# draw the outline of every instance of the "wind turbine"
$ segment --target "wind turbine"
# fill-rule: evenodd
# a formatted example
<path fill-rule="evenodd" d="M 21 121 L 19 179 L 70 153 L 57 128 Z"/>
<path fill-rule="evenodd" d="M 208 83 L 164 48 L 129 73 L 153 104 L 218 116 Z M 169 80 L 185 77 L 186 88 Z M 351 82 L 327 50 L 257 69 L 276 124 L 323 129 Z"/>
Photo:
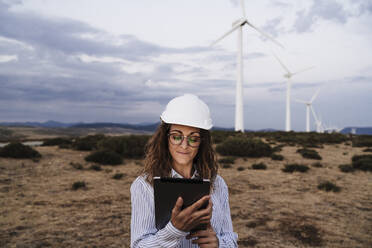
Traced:
<path fill-rule="evenodd" d="M 243 65 L 242 30 L 244 25 L 247 25 L 259 32 L 262 35 L 276 44 L 282 47 L 284 47 L 270 36 L 259 29 L 249 22 L 246 17 L 244 4 L 244 0 L 240 0 L 240 4 L 242 11 L 242 18 L 239 19 L 232 24 L 232 28 L 218 39 L 211 44 L 210 46 L 214 45 L 234 31 L 237 30 L 238 37 L 237 42 L 237 82 L 236 87 L 235 120 L 235 131 L 239 131 L 244 132 L 243 113 Z"/>
<path fill-rule="evenodd" d="M 287 82 L 286 101 L 286 112 L 285 131 L 287 131 L 287 132 L 291 130 L 291 121 L 290 104 L 290 100 L 291 82 L 291 78 L 295 75 L 300 73 L 311 69 L 315 67 L 314 66 L 303 69 L 296 72 L 292 73 L 277 56 L 273 53 L 274 56 L 279 63 L 286 72 L 287 73 L 283 75 L 286 79 L 287 77 Z"/>
<path fill-rule="evenodd" d="M 321 88 L 319 88 L 316 93 L 312 96 L 311 100 L 307 102 L 307 101 L 300 100 L 296 99 L 297 102 L 304 103 L 306 106 L 306 132 L 310 132 L 310 109 L 312 109 L 312 106 L 313 101 L 314 101 L 319 93 L 320 89 Z M 312 110 L 313 114 L 315 117 L 315 112 Z M 317 124 L 317 120 L 314 116 L 314 118 Z"/>
<path fill-rule="evenodd" d="M 324 131 L 322 125 L 322 123 L 320 119 L 318 119 L 312 106 L 310 108 L 312 112 L 313 116 L 315 120 L 316 127 L 316 131 L 319 133 L 323 133 Z"/>

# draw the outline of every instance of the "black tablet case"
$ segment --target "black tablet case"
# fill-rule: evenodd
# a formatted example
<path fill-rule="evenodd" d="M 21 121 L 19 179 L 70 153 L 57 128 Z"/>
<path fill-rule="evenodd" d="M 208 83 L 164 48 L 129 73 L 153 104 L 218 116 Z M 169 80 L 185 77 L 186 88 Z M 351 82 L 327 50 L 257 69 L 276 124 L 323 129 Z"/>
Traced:
<path fill-rule="evenodd" d="M 165 227 L 170 220 L 172 210 L 179 196 L 183 197 L 183 204 L 182 209 L 186 208 L 194 203 L 204 196 L 209 194 L 210 190 L 210 181 L 208 180 L 193 179 L 173 178 L 166 178 L 154 177 L 154 192 L 155 210 L 155 214 L 156 228 L 159 230 Z M 202 207 L 206 207 L 206 205 Z M 199 229 L 203 227 L 197 228 Z"/>

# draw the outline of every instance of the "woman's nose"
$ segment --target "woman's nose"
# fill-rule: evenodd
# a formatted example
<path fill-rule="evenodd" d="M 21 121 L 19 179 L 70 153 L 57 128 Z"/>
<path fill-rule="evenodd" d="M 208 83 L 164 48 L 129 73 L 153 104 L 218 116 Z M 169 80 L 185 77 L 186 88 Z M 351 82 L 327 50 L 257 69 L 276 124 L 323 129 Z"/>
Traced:
<path fill-rule="evenodd" d="M 181 147 L 185 149 L 186 149 L 188 145 L 187 142 L 187 138 L 184 138 L 181 143 Z"/>

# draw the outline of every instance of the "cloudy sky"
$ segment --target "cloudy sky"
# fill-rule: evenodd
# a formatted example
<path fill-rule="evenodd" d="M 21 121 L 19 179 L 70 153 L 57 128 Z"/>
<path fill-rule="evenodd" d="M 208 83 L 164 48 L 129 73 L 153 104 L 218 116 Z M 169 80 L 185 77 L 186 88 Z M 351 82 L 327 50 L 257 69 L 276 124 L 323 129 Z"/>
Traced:
<path fill-rule="evenodd" d="M 131 123 L 157 122 L 166 104 L 171 98 L 186 93 L 195 93 L 209 105 L 215 126 L 234 127 L 236 71 L 236 54 L 237 34 L 233 33 L 212 47 L 208 46 L 232 27 L 232 23 L 241 17 L 240 0 L 138 0 L 134 1 L 126 0 L 0 0 L 0 121 L 17 121 L 108 122 Z M 245 10 L 249 21 L 274 37 L 285 46 L 285 50 L 266 40 L 254 30 L 246 27 L 243 34 L 244 54 L 244 128 L 255 130 L 265 128 L 285 129 L 285 98 L 286 88 L 283 69 L 271 53 L 276 54 L 292 72 L 312 66 L 316 67 L 293 76 L 292 98 L 307 100 L 320 88 L 320 92 L 313 104 L 316 113 L 326 125 L 339 127 L 352 126 L 372 126 L 372 0 L 245 0 Z M 305 105 L 292 101 L 292 130 L 305 130 Z"/>

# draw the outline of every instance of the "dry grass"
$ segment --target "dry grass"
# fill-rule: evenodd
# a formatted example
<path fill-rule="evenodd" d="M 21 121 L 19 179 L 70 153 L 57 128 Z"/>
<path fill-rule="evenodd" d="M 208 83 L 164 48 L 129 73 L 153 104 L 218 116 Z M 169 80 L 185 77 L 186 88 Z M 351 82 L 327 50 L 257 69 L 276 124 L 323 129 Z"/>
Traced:
<path fill-rule="evenodd" d="M 372 174 L 364 172 L 343 173 L 339 170 L 338 165 L 349 163 L 353 155 L 362 153 L 363 148 L 342 145 L 326 146 L 322 149 L 316 149 L 323 159 L 321 168 L 311 167 L 313 160 L 303 158 L 295 151 L 300 147 L 284 147 L 280 154 L 284 156 L 284 161 L 274 161 L 269 158 L 247 159 L 237 158 L 231 168 L 221 168 L 219 172 L 229 186 L 231 211 L 234 229 L 239 234 L 239 247 L 372 247 Z M 141 171 L 142 164 L 135 160 L 126 160 L 125 165 L 107 166 L 101 171 L 89 170 L 90 164 L 83 160 L 88 153 L 52 147 L 36 147 L 43 157 L 38 163 L 30 160 L 0 159 L 0 247 L 129 247 L 130 237 L 130 184 Z M 310 169 L 307 173 L 283 173 L 281 170 L 286 163 L 297 163 L 309 165 Z M 325 192 L 317 189 L 318 184 L 324 181 L 332 181 L 342 188 L 339 193 Z M 74 191 L 70 186 L 77 181 L 84 181 L 87 188 Z M 267 165 L 267 170 L 252 170 L 250 165 L 262 162 Z M 113 180 L 113 175 L 123 173 L 121 180 Z M 83 169 L 77 170 L 70 163 L 83 165 Z M 237 167 L 246 168 L 238 172 Z"/>

